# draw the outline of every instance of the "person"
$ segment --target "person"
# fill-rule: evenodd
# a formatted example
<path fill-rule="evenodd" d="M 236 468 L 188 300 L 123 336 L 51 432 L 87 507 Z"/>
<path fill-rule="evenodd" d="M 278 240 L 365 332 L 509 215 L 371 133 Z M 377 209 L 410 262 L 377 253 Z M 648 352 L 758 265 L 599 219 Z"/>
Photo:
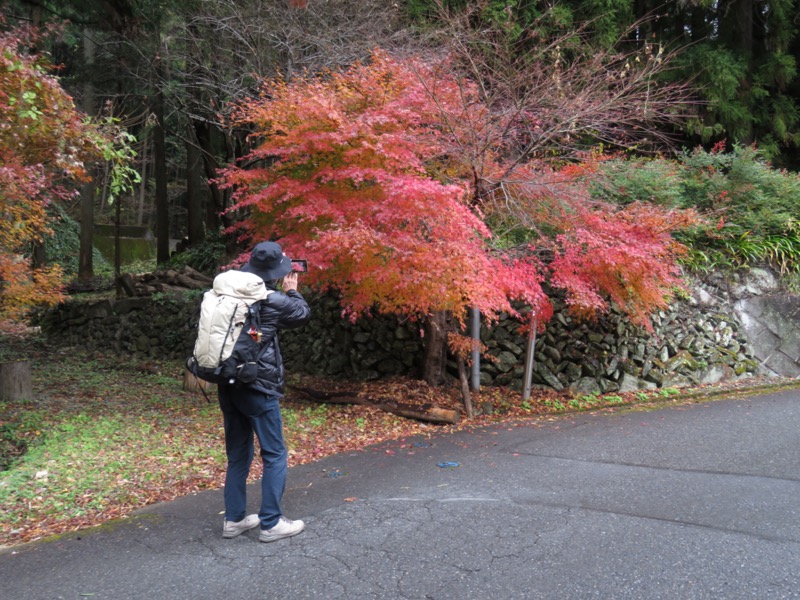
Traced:
<path fill-rule="evenodd" d="M 261 303 L 260 312 L 262 339 L 265 344 L 258 361 L 258 378 L 250 385 L 220 384 L 218 389 L 219 401 L 223 416 L 227 465 L 224 492 L 225 514 L 222 537 L 233 538 L 260 525 L 260 542 L 271 542 L 299 534 L 305 527 L 303 520 L 291 520 L 282 515 L 281 502 L 285 487 L 288 455 L 284 442 L 279 402 L 284 393 L 284 369 L 278 335 L 278 331 L 296 328 L 306 323 L 312 315 L 309 306 L 298 290 L 298 274 L 292 271 L 291 260 L 284 254 L 280 245 L 274 242 L 262 242 L 255 246 L 248 262 L 240 270 L 260 276 L 272 293 Z M 261 506 L 258 514 L 246 515 L 246 483 L 254 453 L 254 434 L 258 437 L 263 468 L 261 484 Z M 282 279 L 282 292 L 277 290 L 278 282 Z"/>

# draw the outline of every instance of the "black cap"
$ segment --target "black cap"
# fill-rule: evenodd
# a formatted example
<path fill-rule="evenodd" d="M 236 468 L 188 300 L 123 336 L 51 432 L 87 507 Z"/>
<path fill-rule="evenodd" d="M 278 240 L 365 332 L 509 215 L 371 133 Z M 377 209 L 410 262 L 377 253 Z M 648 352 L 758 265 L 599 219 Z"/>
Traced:
<path fill-rule="evenodd" d="M 252 252 L 248 263 L 241 268 L 242 271 L 256 274 L 266 281 L 280 279 L 292 271 L 291 259 L 284 254 L 280 245 L 275 242 L 263 242 L 256 245 Z"/>

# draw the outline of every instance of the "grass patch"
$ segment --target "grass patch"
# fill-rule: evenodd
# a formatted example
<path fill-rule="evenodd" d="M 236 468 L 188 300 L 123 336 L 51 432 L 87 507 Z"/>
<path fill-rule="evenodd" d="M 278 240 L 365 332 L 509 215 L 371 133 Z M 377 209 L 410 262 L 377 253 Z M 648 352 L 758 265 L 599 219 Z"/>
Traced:
<path fill-rule="evenodd" d="M 177 373 L 167 378 L 163 373 L 147 374 L 116 365 L 114 360 L 91 360 L 72 352 L 46 364 L 34 359 L 34 399 L 20 405 L 0 404 L 0 417 L 5 463 L 0 476 L 0 500 L 6 516 L 0 525 L 0 546 L 124 515 L 136 508 L 194 490 L 218 486 L 225 463 L 219 409 L 183 391 Z"/>

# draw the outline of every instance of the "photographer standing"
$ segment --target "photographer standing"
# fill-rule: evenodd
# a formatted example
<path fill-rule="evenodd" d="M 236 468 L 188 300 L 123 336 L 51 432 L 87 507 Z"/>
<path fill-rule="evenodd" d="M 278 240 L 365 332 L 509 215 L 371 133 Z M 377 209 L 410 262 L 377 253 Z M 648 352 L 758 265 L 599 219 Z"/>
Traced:
<path fill-rule="evenodd" d="M 285 487 L 288 454 L 284 442 L 279 401 L 284 395 L 284 369 L 278 336 L 280 330 L 298 328 L 310 319 L 310 308 L 297 289 L 299 275 L 292 271 L 292 262 L 283 252 L 280 245 L 274 242 L 262 242 L 255 246 L 248 263 L 240 270 L 258 275 L 272 292 L 261 304 L 260 313 L 262 339 L 266 345 L 262 350 L 258 362 L 258 375 L 256 381 L 247 385 L 219 384 L 219 403 L 223 414 L 226 452 L 228 462 L 224 490 L 225 514 L 223 537 L 232 538 L 260 525 L 260 542 L 270 542 L 298 534 L 304 530 L 303 520 L 289 520 L 282 514 L 281 501 Z M 254 453 L 254 434 L 258 437 L 263 465 L 261 506 L 258 514 L 246 515 L 246 484 Z M 278 282 L 282 278 L 282 292 L 277 291 Z"/>

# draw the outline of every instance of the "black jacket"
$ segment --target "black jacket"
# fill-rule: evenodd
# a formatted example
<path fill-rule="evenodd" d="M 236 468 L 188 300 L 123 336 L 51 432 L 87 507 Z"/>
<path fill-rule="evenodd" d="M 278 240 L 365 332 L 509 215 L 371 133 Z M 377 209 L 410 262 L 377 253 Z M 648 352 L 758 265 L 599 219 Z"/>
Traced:
<path fill-rule="evenodd" d="M 310 308 L 305 300 L 299 292 L 292 290 L 285 292 L 273 291 L 266 300 L 261 301 L 260 320 L 263 341 L 265 345 L 262 349 L 258 363 L 258 372 L 257 379 L 250 387 L 270 395 L 283 396 L 285 383 L 284 368 L 278 335 L 281 330 L 298 328 L 308 322 L 311 316 Z"/>

